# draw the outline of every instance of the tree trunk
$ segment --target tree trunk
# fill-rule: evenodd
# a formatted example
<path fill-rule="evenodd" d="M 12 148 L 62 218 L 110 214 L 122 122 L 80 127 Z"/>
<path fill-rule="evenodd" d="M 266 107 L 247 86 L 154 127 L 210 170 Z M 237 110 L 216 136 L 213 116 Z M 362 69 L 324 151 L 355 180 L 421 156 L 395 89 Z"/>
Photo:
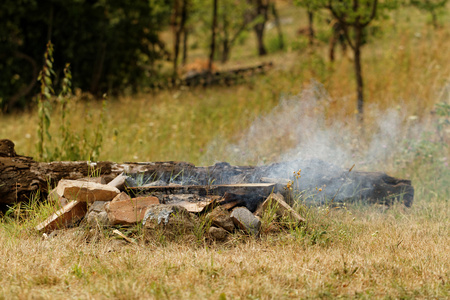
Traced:
<path fill-rule="evenodd" d="M 337 41 L 337 39 L 334 33 L 333 33 L 330 39 L 329 50 L 329 58 L 330 62 L 334 62 L 335 60 L 335 49 Z"/>
<path fill-rule="evenodd" d="M 432 24 L 434 28 L 435 29 L 439 28 L 438 27 L 437 15 L 435 10 L 433 8 L 430 12 L 432 17 Z"/>
<path fill-rule="evenodd" d="M 100 47 L 99 45 L 97 55 L 93 69 L 92 79 L 91 81 L 90 92 L 95 95 L 97 95 L 98 94 L 101 76 L 103 72 L 104 62 L 106 54 L 106 42 L 101 42 Z"/>
<path fill-rule="evenodd" d="M 208 64 L 208 72 L 212 74 L 212 68 L 215 52 L 216 40 L 217 20 L 217 1 L 219 0 L 214 0 L 213 3 L 212 21 L 211 36 L 210 52 Z"/>
<path fill-rule="evenodd" d="M 254 28 L 256 36 L 257 41 L 258 53 L 259 56 L 263 56 L 267 54 L 267 51 L 264 44 L 264 24 L 256 24 Z"/>
<path fill-rule="evenodd" d="M 266 4 L 263 0 L 257 0 L 256 3 L 256 12 L 255 17 L 257 17 L 262 16 L 263 18 L 262 22 L 260 22 L 254 25 L 254 29 L 257 41 L 258 53 L 259 56 L 263 56 L 267 54 L 267 51 L 264 44 L 264 37 L 265 23 L 267 22 L 268 14 L 268 4 L 269 6 L 268 0 Z"/>
<path fill-rule="evenodd" d="M 184 66 L 187 62 L 188 52 L 188 36 L 189 32 L 187 28 L 184 28 L 183 35 L 183 48 L 182 63 Z"/>
<path fill-rule="evenodd" d="M 229 59 L 230 48 L 229 41 L 229 40 L 224 38 L 223 42 L 222 43 L 222 56 L 221 61 L 222 63 L 226 63 Z"/>
<path fill-rule="evenodd" d="M 179 19 L 179 1 L 181 0 L 175 0 L 173 9 L 172 18 L 171 22 L 174 41 L 173 44 L 173 70 L 172 79 L 175 80 L 178 76 L 178 57 L 179 53 L 180 37 L 180 33 L 178 21 Z"/>
<path fill-rule="evenodd" d="M 310 46 L 313 46 L 314 42 L 315 33 L 314 30 L 314 14 L 312 10 L 308 9 L 307 13 L 308 15 L 308 19 L 309 43 Z"/>
<path fill-rule="evenodd" d="M 281 25 L 278 13 L 275 2 L 271 4 L 272 15 L 274 16 L 275 24 L 277 31 L 279 43 L 279 49 L 284 49 L 284 39 L 281 27 Z"/>
<path fill-rule="evenodd" d="M 357 117 L 360 124 L 363 125 L 364 113 L 364 106 L 363 83 L 363 77 L 361 63 L 361 56 L 362 36 L 362 32 L 363 28 L 359 26 L 355 26 L 355 39 L 354 50 L 354 61 L 355 71 L 357 90 L 357 110 L 358 112 Z"/>

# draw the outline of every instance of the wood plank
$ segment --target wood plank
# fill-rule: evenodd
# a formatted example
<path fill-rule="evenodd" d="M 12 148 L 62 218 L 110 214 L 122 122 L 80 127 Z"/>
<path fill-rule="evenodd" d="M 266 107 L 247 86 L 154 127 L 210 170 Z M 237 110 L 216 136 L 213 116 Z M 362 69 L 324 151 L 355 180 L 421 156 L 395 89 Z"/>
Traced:
<path fill-rule="evenodd" d="M 196 185 L 174 186 L 157 186 L 135 187 L 129 188 L 129 192 L 136 194 L 150 193 L 167 194 L 193 194 L 201 196 L 214 195 L 222 196 L 226 193 L 241 194 L 248 194 L 252 193 L 270 195 L 277 185 L 273 183 L 247 183 L 245 184 L 234 184 L 212 185 L 209 186 L 205 185 Z"/>

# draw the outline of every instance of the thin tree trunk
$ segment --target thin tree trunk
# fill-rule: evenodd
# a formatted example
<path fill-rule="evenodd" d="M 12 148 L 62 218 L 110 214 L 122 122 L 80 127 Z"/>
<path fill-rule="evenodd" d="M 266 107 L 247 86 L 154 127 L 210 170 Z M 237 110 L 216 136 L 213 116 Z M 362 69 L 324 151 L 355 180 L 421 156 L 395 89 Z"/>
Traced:
<path fill-rule="evenodd" d="M 183 48 L 182 63 L 184 66 L 187 62 L 188 52 L 188 36 L 189 30 L 188 32 L 187 28 L 184 28 L 183 35 Z"/>
<path fill-rule="evenodd" d="M 264 39 L 264 27 L 265 27 L 264 23 L 262 24 L 256 24 L 254 28 L 257 40 L 258 48 L 258 54 L 259 56 L 263 56 L 267 54 L 267 51 L 265 47 L 263 37 Z"/>
<path fill-rule="evenodd" d="M 229 24 L 228 20 L 227 15 L 226 13 L 223 13 L 222 18 L 223 28 L 223 32 L 222 51 L 222 55 L 221 62 L 224 63 L 228 61 L 229 57 L 230 45 L 230 41 L 228 29 Z"/>
<path fill-rule="evenodd" d="M 432 10 L 430 11 L 432 18 L 432 24 L 435 29 L 438 28 L 437 15 L 435 11 L 436 10 Z"/>
<path fill-rule="evenodd" d="M 314 15 L 313 11 L 308 8 L 307 15 L 308 13 L 308 19 L 309 43 L 310 46 L 313 46 L 314 42 L 315 33 L 314 30 Z"/>
<path fill-rule="evenodd" d="M 93 70 L 94 69 L 91 82 L 90 91 L 94 95 L 98 93 L 101 76 L 103 72 L 104 62 L 106 54 L 106 42 L 102 42 L 98 50 L 97 56 Z"/>
<path fill-rule="evenodd" d="M 213 9 L 211 35 L 210 53 L 209 58 L 208 67 L 208 71 L 211 75 L 212 71 L 212 67 L 215 53 L 216 39 L 217 18 L 217 4 L 218 0 L 214 0 L 213 3 Z"/>
<path fill-rule="evenodd" d="M 281 25 L 278 13 L 275 2 L 271 4 L 271 8 L 275 21 L 275 25 L 277 29 L 279 44 L 279 49 L 284 49 L 284 39 L 281 27 Z"/>
<path fill-rule="evenodd" d="M 188 16 L 187 7 L 188 9 L 188 0 L 182 0 L 181 17 L 180 24 L 178 29 L 180 38 L 183 33 L 183 51 L 182 58 L 184 64 L 186 59 L 187 53 L 187 37 L 186 24 Z"/>
<path fill-rule="evenodd" d="M 180 37 L 180 32 L 178 23 L 179 15 L 179 1 L 181 0 L 175 0 L 174 3 L 172 18 L 171 22 L 172 24 L 172 29 L 174 40 L 173 47 L 173 72 L 172 79 L 175 80 L 178 76 L 178 57 L 179 53 Z"/>
<path fill-rule="evenodd" d="M 364 115 L 364 106 L 363 83 L 363 77 L 361 63 L 361 55 L 362 33 L 363 27 L 355 26 L 355 35 L 354 56 L 354 60 L 355 72 L 357 88 L 357 109 L 358 113 L 357 117 L 360 124 L 363 125 Z"/>
<path fill-rule="evenodd" d="M 333 33 L 330 39 L 329 52 L 329 58 L 330 62 L 334 62 L 335 60 L 335 49 L 337 41 L 337 38 L 334 32 Z"/>
<path fill-rule="evenodd" d="M 256 17 L 261 16 L 263 17 L 263 21 L 259 23 L 254 25 L 254 29 L 257 41 L 258 52 L 259 56 L 263 56 L 267 54 L 267 51 L 264 44 L 264 34 L 265 24 L 267 20 L 268 14 L 268 4 L 269 6 L 268 0 L 267 1 L 267 3 L 264 3 L 264 0 L 257 0 L 256 3 Z"/>

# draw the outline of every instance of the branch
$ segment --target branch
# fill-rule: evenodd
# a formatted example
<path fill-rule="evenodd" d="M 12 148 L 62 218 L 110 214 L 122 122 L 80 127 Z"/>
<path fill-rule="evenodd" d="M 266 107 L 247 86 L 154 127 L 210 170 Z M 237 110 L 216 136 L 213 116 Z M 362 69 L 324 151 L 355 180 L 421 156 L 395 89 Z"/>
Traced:
<path fill-rule="evenodd" d="M 343 29 L 345 37 L 349 45 L 352 49 L 353 50 L 355 50 L 355 46 L 352 42 L 350 37 L 348 33 L 347 25 L 343 24 L 341 25 L 343 25 Z"/>
<path fill-rule="evenodd" d="M 378 0 L 374 0 L 372 6 L 372 11 L 370 16 L 367 21 L 360 24 L 362 27 L 366 27 L 375 17 L 376 16 Z"/>

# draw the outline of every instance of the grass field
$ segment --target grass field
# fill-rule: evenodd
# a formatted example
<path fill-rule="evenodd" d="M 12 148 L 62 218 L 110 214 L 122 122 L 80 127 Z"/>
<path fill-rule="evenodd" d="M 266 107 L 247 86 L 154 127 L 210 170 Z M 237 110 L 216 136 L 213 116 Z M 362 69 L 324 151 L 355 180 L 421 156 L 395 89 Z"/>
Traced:
<path fill-rule="evenodd" d="M 352 60 L 339 54 L 333 66 L 326 59 L 327 44 L 318 41 L 313 52 L 308 50 L 306 40 L 295 36 L 295 30 L 304 20 L 296 21 L 301 11 L 287 7 L 282 7 L 281 16 L 295 19 L 286 29 L 287 51 L 270 53 L 263 61 L 274 61 L 274 70 L 240 85 L 205 89 L 184 89 L 126 95 L 108 100 L 103 120 L 99 117 L 102 103 L 74 98 L 69 107 L 70 130 L 79 136 L 87 160 L 94 132 L 100 127 L 103 144 L 94 159 L 117 161 L 145 161 L 184 160 L 203 166 L 224 160 L 234 164 L 260 164 L 303 156 L 317 156 L 347 168 L 353 165 L 359 170 L 383 171 L 394 177 L 411 179 L 415 189 L 415 202 L 410 209 L 397 205 L 387 210 L 355 204 L 347 205 L 347 209 L 302 208 L 301 212 L 307 220 L 306 227 L 293 228 L 282 233 L 265 233 L 258 240 L 236 232 L 226 244 L 213 244 L 201 238 L 180 238 L 173 240 L 148 240 L 138 232 L 133 233 L 140 245 L 125 245 L 117 241 L 108 229 L 97 231 L 95 239 L 87 228 L 73 229 L 46 240 L 32 229 L 49 211 L 36 205 L 26 212 L 22 205 L 0 220 L 0 299 L 101 299 L 105 298 L 124 299 L 287 299 L 310 298 L 421 298 L 444 299 L 450 297 L 450 170 L 449 166 L 450 118 L 450 24 L 448 20 L 437 30 L 426 24 L 426 17 L 411 8 L 394 14 L 391 19 L 379 24 L 383 34 L 365 46 L 363 53 L 363 68 L 367 98 L 364 133 L 356 122 L 353 69 Z M 37 112 L 28 111 L 11 115 L 2 115 L 0 121 L 0 137 L 14 140 L 17 153 L 37 157 L 36 146 Z M 228 66 L 261 61 L 254 54 L 251 39 L 237 47 Z M 59 145 L 60 110 L 56 108 L 52 115 L 52 146 Z M 274 43 L 275 31 L 267 31 L 268 44 Z"/>

